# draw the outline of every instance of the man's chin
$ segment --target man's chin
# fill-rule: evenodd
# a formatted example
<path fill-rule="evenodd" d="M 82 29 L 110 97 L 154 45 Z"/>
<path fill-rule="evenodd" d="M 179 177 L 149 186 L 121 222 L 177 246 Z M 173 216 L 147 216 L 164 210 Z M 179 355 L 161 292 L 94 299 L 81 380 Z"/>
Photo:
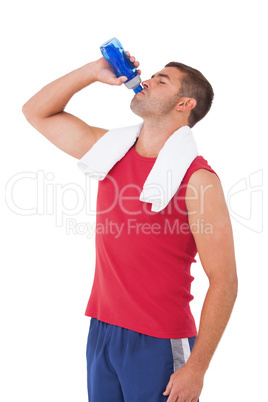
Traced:
<path fill-rule="evenodd" d="M 143 106 L 140 100 L 140 99 L 142 96 L 141 94 L 140 96 L 138 92 L 137 94 L 135 94 L 131 101 L 130 106 L 130 107 L 134 114 L 140 115 L 144 109 L 145 104 Z"/>
<path fill-rule="evenodd" d="M 135 103 L 135 98 L 137 94 L 135 94 L 130 104 L 130 108 L 133 113 L 139 116 L 139 109 L 140 109 Z"/>

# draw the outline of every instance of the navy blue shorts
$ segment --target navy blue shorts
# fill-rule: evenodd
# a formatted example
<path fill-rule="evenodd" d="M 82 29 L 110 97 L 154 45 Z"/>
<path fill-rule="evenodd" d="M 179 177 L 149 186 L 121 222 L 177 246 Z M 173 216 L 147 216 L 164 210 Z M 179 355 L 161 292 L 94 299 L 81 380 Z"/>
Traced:
<path fill-rule="evenodd" d="M 95 318 L 91 318 L 90 326 L 87 345 L 87 370 L 88 392 L 89 402 L 162 402 L 166 401 L 168 397 L 162 395 L 165 390 L 171 375 L 186 363 L 189 357 L 195 341 L 195 337 L 182 339 L 165 339 L 148 336 L 123 328 L 102 322 Z"/>

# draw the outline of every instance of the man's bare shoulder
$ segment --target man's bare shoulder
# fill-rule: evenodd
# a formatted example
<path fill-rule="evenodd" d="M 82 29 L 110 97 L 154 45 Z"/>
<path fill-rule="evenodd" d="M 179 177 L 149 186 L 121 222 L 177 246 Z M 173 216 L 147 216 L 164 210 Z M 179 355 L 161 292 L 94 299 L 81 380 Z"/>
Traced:
<path fill-rule="evenodd" d="M 214 212 L 219 211 L 221 208 L 225 210 L 226 208 L 225 203 L 225 199 L 223 189 L 220 180 L 217 175 L 213 172 L 209 170 L 201 168 L 194 172 L 191 176 L 188 183 L 186 193 L 186 206 L 188 211 L 197 211 L 202 210 L 205 204 L 207 208 L 210 205 Z M 210 208 L 209 208 L 206 209 L 207 213 Z"/>
<path fill-rule="evenodd" d="M 189 180 L 189 184 L 191 185 L 210 184 L 216 184 L 220 185 L 220 181 L 217 175 L 213 172 L 207 169 L 203 168 L 196 170 L 191 176 Z"/>

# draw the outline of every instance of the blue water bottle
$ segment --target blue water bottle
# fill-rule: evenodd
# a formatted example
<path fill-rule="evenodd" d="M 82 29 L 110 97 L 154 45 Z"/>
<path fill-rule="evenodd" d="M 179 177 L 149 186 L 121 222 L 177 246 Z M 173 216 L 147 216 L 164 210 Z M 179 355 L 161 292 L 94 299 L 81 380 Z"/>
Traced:
<path fill-rule="evenodd" d="M 134 64 L 130 60 L 130 59 L 125 52 L 120 41 L 116 38 L 112 38 L 101 45 L 100 49 L 102 54 L 112 67 L 117 77 L 125 76 L 129 79 L 124 83 L 128 89 L 133 89 L 136 94 L 144 89 L 143 88 L 140 84 L 141 84 L 141 79 Z"/>

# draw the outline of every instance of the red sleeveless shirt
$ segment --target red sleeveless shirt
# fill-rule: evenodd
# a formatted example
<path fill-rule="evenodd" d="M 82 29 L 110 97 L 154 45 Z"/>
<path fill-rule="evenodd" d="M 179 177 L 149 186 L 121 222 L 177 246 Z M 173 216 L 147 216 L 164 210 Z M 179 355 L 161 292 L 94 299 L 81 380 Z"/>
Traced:
<path fill-rule="evenodd" d="M 196 326 L 189 304 L 193 297 L 191 293 L 191 282 L 195 279 L 191 276 L 190 269 L 197 251 L 192 231 L 189 226 L 185 202 L 185 195 L 188 182 L 192 174 L 199 169 L 206 169 L 215 173 L 202 156 L 196 157 L 188 169 L 178 190 L 165 209 L 159 212 L 151 212 L 151 204 L 140 201 L 139 197 L 146 179 L 156 160 L 139 155 L 133 146 L 127 153 L 111 170 L 104 180 L 99 182 L 97 201 L 96 240 L 96 259 L 95 276 L 85 315 L 147 335 L 162 338 L 187 338 L 197 335 Z"/>

